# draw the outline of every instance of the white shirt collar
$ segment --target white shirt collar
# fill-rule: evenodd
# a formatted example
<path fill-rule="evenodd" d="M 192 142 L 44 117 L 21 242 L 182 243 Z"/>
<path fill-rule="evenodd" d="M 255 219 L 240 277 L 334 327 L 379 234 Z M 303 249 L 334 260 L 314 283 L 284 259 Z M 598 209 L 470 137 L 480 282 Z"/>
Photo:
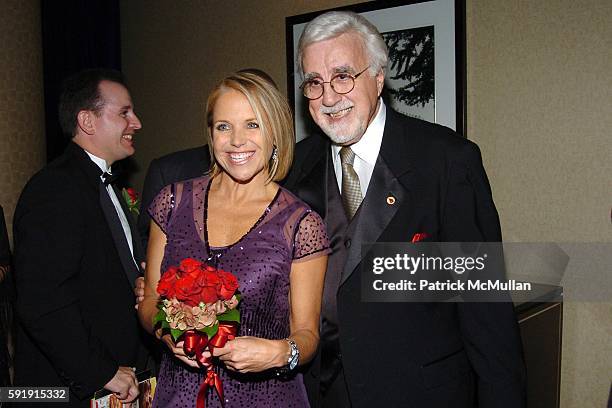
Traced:
<path fill-rule="evenodd" d="M 359 178 L 363 198 L 366 195 L 382 142 L 386 118 L 386 108 L 381 98 L 378 110 L 374 118 L 359 141 L 350 147 L 356 155 L 353 165 L 353 167 Z M 339 190 L 342 191 L 342 168 L 339 152 L 342 146 L 332 145 L 332 159 L 333 163 Z"/>
<path fill-rule="evenodd" d="M 382 142 L 386 117 L 386 107 L 381 97 L 379 98 L 380 104 L 377 112 L 374 118 L 359 141 L 350 146 L 356 156 L 373 167 L 375 165 L 377 157 L 379 153 Z M 331 145 L 335 156 L 337 157 L 342 146 L 336 145 Z"/>
<path fill-rule="evenodd" d="M 127 242 L 134 263 L 138 269 L 137 263 L 134 257 L 134 250 L 133 239 L 129 223 L 123 210 L 117 195 L 113 189 L 112 185 L 108 184 L 105 188 L 109 195 L 111 202 L 112 202 L 118 217 Z M 111 174 L 111 166 L 108 166 L 105 160 L 96 156 L 85 150 L 84 150 L 93 162 L 100 168 L 102 172 L 107 172 Z M 102 173 L 100 177 L 103 181 Z"/>
<path fill-rule="evenodd" d="M 105 160 L 96 156 L 85 150 L 85 152 L 96 165 L 100 168 L 102 172 L 107 172 L 111 174 L 112 174 L 111 167 L 112 166 L 108 166 Z"/>

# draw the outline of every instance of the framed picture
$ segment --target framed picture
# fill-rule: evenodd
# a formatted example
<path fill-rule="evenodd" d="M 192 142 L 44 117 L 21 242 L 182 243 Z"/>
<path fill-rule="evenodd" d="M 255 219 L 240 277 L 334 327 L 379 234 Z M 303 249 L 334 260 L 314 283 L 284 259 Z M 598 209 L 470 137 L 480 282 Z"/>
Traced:
<path fill-rule="evenodd" d="M 383 93 L 385 104 L 398 112 L 449 127 L 465 136 L 465 32 L 464 28 L 465 14 L 465 0 L 433 0 L 429 1 L 405 0 L 401 1 L 376 1 L 294 16 L 286 17 L 286 28 L 288 97 L 295 114 L 296 137 L 298 141 L 317 129 L 308 112 L 308 104 L 299 87 L 303 78 L 297 70 L 296 57 L 298 40 L 306 24 L 318 15 L 331 10 L 349 10 L 361 14 L 376 26 L 381 33 L 389 49 L 389 58 Z"/>

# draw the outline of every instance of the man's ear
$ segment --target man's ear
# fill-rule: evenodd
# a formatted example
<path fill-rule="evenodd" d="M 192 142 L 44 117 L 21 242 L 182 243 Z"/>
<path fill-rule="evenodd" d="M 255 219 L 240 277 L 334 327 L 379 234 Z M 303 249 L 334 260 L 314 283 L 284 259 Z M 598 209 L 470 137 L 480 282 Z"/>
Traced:
<path fill-rule="evenodd" d="M 382 90 L 384 86 L 385 75 L 384 72 L 384 68 L 381 68 L 379 72 L 377 73 L 376 78 L 377 84 L 378 96 L 380 96 L 382 92 Z"/>
<path fill-rule="evenodd" d="M 85 133 L 89 135 L 93 134 L 95 131 L 95 126 L 93 122 L 93 117 L 92 119 L 93 112 L 88 110 L 81 110 L 77 115 L 77 123 L 80 129 Z"/>

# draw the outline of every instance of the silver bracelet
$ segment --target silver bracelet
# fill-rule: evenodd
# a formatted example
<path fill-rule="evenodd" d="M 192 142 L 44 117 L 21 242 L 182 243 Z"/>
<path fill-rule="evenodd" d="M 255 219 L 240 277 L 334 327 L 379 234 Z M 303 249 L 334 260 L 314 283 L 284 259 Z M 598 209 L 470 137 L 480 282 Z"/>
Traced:
<path fill-rule="evenodd" d="M 277 376 L 283 375 L 288 373 L 296 368 L 299 362 L 299 356 L 300 352 L 294 340 L 287 338 L 283 340 L 287 341 L 290 347 L 290 354 L 287 361 L 287 365 L 276 370 Z"/>

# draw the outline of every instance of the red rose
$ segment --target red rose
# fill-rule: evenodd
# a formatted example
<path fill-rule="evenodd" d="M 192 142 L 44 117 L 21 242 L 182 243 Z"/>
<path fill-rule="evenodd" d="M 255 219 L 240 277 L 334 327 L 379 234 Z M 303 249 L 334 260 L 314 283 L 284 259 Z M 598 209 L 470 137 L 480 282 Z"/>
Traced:
<path fill-rule="evenodd" d="M 138 194 L 135 189 L 131 188 L 127 188 L 126 190 L 132 202 L 136 202 L 138 199 Z"/>
<path fill-rule="evenodd" d="M 216 272 L 212 272 L 207 270 L 204 270 L 200 272 L 197 280 L 197 284 L 201 287 L 213 286 L 216 287 L 221 285 L 221 281 L 219 277 Z"/>
<path fill-rule="evenodd" d="M 174 289 L 172 284 L 166 281 L 167 282 L 160 281 L 158 284 L 157 289 L 157 293 L 161 296 L 168 299 L 174 297 Z"/>
<path fill-rule="evenodd" d="M 175 286 L 175 290 L 176 298 L 180 301 L 184 302 L 191 306 L 194 306 L 198 304 L 197 300 L 197 296 L 199 289 L 196 283 L 196 279 L 190 275 L 185 275 L 177 280 Z"/>
<path fill-rule="evenodd" d="M 222 283 L 219 288 L 218 295 L 221 300 L 227 300 L 231 298 L 234 294 L 238 287 L 238 281 L 236 277 L 232 273 L 218 269 L 217 274 L 220 279 Z"/>
<path fill-rule="evenodd" d="M 175 296 L 175 284 L 177 276 L 177 267 L 172 266 L 163 274 L 158 284 L 157 289 L 157 293 L 161 296 L 169 299 Z"/>
<path fill-rule="evenodd" d="M 195 278 L 199 272 L 200 267 L 201 269 L 202 263 L 192 258 L 187 258 L 183 260 L 182 260 L 180 264 L 180 267 L 181 271 L 193 276 Z"/>
<path fill-rule="evenodd" d="M 215 303 L 218 299 L 217 293 L 221 285 L 221 281 L 218 276 L 216 272 L 209 271 L 207 267 L 207 269 L 201 272 L 197 279 L 197 283 L 201 290 L 200 299 L 205 303 Z"/>
<path fill-rule="evenodd" d="M 217 292 L 217 288 L 213 286 L 207 286 L 202 288 L 201 287 L 201 291 L 199 295 L 199 299 L 206 304 L 215 303 L 218 299 Z"/>

